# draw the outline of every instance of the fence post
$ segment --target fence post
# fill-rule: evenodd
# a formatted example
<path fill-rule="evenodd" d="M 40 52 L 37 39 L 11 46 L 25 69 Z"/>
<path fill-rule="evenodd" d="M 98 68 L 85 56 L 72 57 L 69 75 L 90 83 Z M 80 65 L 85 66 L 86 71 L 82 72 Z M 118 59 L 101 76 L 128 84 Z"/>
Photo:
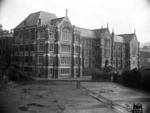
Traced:
<path fill-rule="evenodd" d="M 80 89 L 80 81 L 77 81 L 77 83 L 76 88 L 79 89 Z"/>

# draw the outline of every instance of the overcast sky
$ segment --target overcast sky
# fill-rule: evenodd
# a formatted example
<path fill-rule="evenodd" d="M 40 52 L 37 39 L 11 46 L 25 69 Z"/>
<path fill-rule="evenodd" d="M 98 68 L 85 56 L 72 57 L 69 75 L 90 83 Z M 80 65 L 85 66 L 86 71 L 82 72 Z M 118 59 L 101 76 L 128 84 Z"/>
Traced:
<path fill-rule="evenodd" d="M 57 17 L 61 17 L 65 16 L 66 10 L 67 8 L 68 10 L 68 16 L 72 24 L 79 27 L 90 29 L 97 29 L 102 27 L 100 26 L 106 27 L 108 21 L 110 30 L 111 32 L 114 27 L 115 34 L 133 33 L 135 28 L 136 29 L 136 33 L 139 41 L 143 43 L 144 42 L 150 42 L 150 0 L 0 0 L 1 1 L 0 6 L 0 24 L 2 24 L 4 29 L 12 29 L 18 25 L 24 19 L 31 13 L 33 13 L 39 11 L 45 11 L 50 13 L 54 13 Z"/>

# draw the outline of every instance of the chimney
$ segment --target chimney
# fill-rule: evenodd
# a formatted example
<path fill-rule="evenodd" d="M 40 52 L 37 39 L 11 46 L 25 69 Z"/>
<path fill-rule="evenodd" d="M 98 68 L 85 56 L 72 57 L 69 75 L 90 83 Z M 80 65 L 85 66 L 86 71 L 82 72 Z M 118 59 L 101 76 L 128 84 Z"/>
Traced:
<path fill-rule="evenodd" d="M 13 33 L 13 29 L 9 30 L 12 32 L 9 33 Z"/>
<path fill-rule="evenodd" d="M 68 13 L 68 12 L 67 8 L 66 11 L 66 17 Z"/>
<path fill-rule="evenodd" d="M 41 19 L 39 17 L 38 25 L 41 25 Z"/>
<path fill-rule="evenodd" d="M 27 21 L 24 21 L 24 27 L 26 27 Z"/>
<path fill-rule="evenodd" d="M 134 34 L 136 34 L 136 30 L 134 28 Z"/>
<path fill-rule="evenodd" d="M 114 35 L 114 27 L 112 30 L 112 35 Z"/>
<path fill-rule="evenodd" d="M 103 28 L 103 26 L 100 27 Z"/>
<path fill-rule="evenodd" d="M 109 28 L 109 23 L 107 21 L 107 28 Z"/>

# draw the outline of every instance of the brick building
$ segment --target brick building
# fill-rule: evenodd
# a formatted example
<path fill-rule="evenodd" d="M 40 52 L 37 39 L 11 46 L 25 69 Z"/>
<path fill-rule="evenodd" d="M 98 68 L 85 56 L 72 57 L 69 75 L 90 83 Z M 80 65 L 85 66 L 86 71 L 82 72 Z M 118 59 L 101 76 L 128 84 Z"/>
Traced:
<path fill-rule="evenodd" d="M 40 77 L 46 77 L 44 78 L 51 77 L 82 77 L 83 69 L 100 68 L 104 67 L 105 63 L 112 64 L 112 47 L 115 42 L 114 41 L 108 27 L 104 28 L 91 30 L 74 26 L 70 21 L 67 15 L 67 11 L 65 16 L 61 18 L 57 18 L 55 14 L 47 13 L 48 12 L 39 11 L 31 14 L 18 25 L 14 30 L 14 34 L 15 42 L 13 46 L 12 61 L 13 63 L 18 65 L 20 70 L 25 71 L 23 72 L 31 73 L 35 76 Z"/>
<path fill-rule="evenodd" d="M 139 68 L 139 43 L 137 39 L 137 37 L 135 33 L 127 34 L 114 35 L 114 32 L 112 35 L 112 39 L 114 40 L 112 46 L 113 44 L 112 49 L 113 53 L 112 62 L 112 66 L 116 68 L 117 69 L 124 69 L 122 68 L 130 69 Z"/>
<path fill-rule="evenodd" d="M 13 33 L 8 31 L 9 30 L 2 30 L 1 28 L 0 33 L 0 65 L 1 63 L 0 68 L 0 73 L 5 70 L 9 65 L 10 67 L 11 61 L 11 45 L 13 42 Z"/>

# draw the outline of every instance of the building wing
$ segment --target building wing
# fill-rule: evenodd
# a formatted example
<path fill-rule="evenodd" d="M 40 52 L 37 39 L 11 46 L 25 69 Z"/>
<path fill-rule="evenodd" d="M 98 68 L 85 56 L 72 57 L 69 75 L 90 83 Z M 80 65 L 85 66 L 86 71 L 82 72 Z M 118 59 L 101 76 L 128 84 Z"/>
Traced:
<path fill-rule="evenodd" d="M 125 43 L 129 43 L 133 38 L 135 34 L 133 33 L 131 34 L 121 34 L 116 36 L 119 36 L 124 37 L 124 41 Z"/>

